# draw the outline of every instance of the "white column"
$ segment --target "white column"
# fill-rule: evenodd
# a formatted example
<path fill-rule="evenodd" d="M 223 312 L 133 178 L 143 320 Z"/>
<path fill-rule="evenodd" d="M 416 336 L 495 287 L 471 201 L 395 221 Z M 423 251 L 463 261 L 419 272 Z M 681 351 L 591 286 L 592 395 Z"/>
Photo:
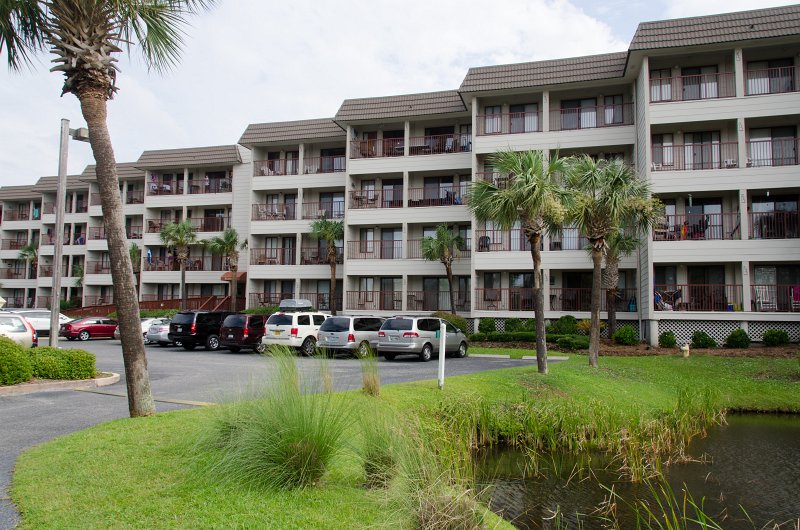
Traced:
<path fill-rule="evenodd" d="M 747 166 L 747 144 L 746 123 L 744 118 L 737 118 L 737 143 L 738 167 L 742 168 Z"/>
<path fill-rule="evenodd" d="M 739 238 L 743 240 L 749 239 L 750 230 L 749 229 L 749 220 L 747 198 L 747 189 L 739 189 Z"/>
<path fill-rule="evenodd" d="M 404 123 L 404 156 L 409 156 L 410 132 L 410 121 L 406 120 Z"/>
<path fill-rule="evenodd" d="M 304 162 L 305 156 L 305 144 L 300 142 L 298 150 L 298 174 L 305 174 L 305 166 Z"/>
<path fill-rule="evenodd" d="M 542 95 L 542 131 L 546 132 L 550 131 L 550 104 L 549 91 L 544 91 Z"/>
<path fill-rule="evenodd" d="M 733 60 L 735 97 L 743 97 L 745 94 L 745 84 L 744 65 L 742 49 L 737 47 L 734 51 L 734 62 Z"/>
<path fill-rule="evenodd" d="M 749 270 L 750 269 L 748 260 L 741 263 L 742 291 L 742 311 L 751 311 L 751 284 Z"/>

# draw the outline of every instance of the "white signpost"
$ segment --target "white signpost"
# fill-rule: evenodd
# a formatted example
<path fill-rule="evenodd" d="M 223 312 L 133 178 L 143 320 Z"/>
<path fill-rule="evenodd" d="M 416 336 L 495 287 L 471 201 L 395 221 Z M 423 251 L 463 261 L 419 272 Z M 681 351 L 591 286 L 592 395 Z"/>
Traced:
<path fill-rule="evenodd" d="M 438 376 L 438 387 L 441 391 L 444 386 L 445 369 L 446 333 L 446 326 L 444 321 L 440 321 L 439 340 Z"/>

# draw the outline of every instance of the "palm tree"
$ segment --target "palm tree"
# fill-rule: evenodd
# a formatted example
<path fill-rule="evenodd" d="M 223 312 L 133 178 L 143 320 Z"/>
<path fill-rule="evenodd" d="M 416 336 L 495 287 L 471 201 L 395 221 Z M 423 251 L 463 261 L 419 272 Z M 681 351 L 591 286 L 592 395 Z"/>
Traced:
<path fill-rule="evenodd" d="M 602 260 L 610 238 L 621 231 L 633 236 L 647 231 L 663 212 L 659 201 L 651 197 L 648 183 L 638 178 L 632 169 L 621 161 L 592 160 L 587 154 L 570 160 L 567 177 L 568 189 L 568 219 L 589 241 L 593 265 L 593 277 L 591 301 L 591 322 L 589 360 L 591 367 L 598 367 L 600 331 L 600 314 L 602 279 Z"/>
<path fill-rule="evenodd" d="M 31 242 L 21 247 L 18 255 L 18 259 L 28 261 L 31 271 L 38 269 L 38 243 Z"/>
<path fill-rule="evenodd" d="M 135 283 L 135 287 L 138 291 L 140 283 L 139 281 L 141 269 L 141 248 L 135 243 L 131 243 L 129 250 L 129 254 L 132 266 L 134 277 Z"/>
<path fill-rule="evenodd" d="M 470 186 L 467 204 L 479 222 L 493 220 L 502 230 L 509 230 L 519 223 L 525 237 L 529 243 L 533 262 L 534 280 L 534 307 L 536 323 L 536 348 L 538 372 L 547 373 L 547 350 L 545 337 L 544 301 L 541 272 L 541 243 L 543 234 L 558 232 L 564 220 L 563 191 L 560 184 L 564 161 L 557 154 L 548 159 L 542 151 L 515 152 L 508 150 L 497 152 L 487 160 L 503 177 L 502 182 L 476 181 Z"/>
<path fill-rule="evenodd" d="M 444 265 L 448 281 L 451 312 L 456 313 L 455 299 L 454 294 L 453 284 L 452 263 L 454 259 L 454 254 L 456 250 L 461 251 L 464 247 L 464 241 L 461 236 L 451 231 L 446 224 L 442 224 L 436 227 L 435 237 L 427 236 L 422 238 L 420 245 L 422 257 L 427 260 L 432 261 L 439 261 Z"/>
<path fill-rule="evenodd" d="M 196 232 L 194 227 L 188 218 L 183 221 L 178 223 L 171 223 L 163 226 L 160 233 L 160 237 L 165 246 L 176 251 L 181 274 L 180 277 L 180 288 L 182 308 L 186 308 L 188 304 L 188 300 L 186 286 L 186 265 L 188 261 L 190 246 L 199 244 Z"/>
<path fill-rule="evenodd" d="M 627 235 L 622 229 L 614 232 L 608 237 L 604 254 L 605 262 L 605 267 L 603 268 L 601 281 L 602 287 L 606 290 L 608 322 L 608 334 L 612 337 L 616 329 L 616 304 L 619 294 L 618 283 L 619 285 L 619 262 L 621 257 L 630 255 L 636 249 L 640 242 L 638 238 Z"/>
<path fill-rule="evenodd" d="M 125 233 L 115 156 L 107 124 L 107 102 L 117 90 L 118 54 L 138 44 L 147 65 L 159 71 L 164 71 L 177 62 L 182 44 L 183 28 L 188 17 L 211 6 L 215 0 L 175 0 L 163 1 L 141 0 L 1 0 L 0 6 L 0 50 L 5 49 L 9 66 L 14 71 L 32 63 L 32 55 L 49 52 L 54 55 L 52 71 L 62 72 L 65 78 L 61 94 L 72 93 L 78 98 L 83 116 L 88 126 L 90 142 L 96 163 L 96 172 L 111 262 L 111 270 L 119 319 L 128 394 L 129 413 L 132 417 L 154 414 L 155 407 L 151 391 L 145 353 L 139 320 L 139 308 Z"/>
<path fill-rule="evenodd" d="M 206 241 L 205 244 L 212 254 L 216 255 L 225 256 L 228 264 L 228 269 L 231 275 L 230 285 L 231 301 L 231 311 L 236 311 L 238 283 L 237 274 L 238 270 L 239 250 L 244 250 L 247 246 L 247 239 L 240 243 L 237 231 L 233 228 L 229 227 L 223 232 L 222 236 L 216 236 Z"/>
<path fill-rule="evenodd" d="M 330 265 L 331 273 L 330 286 L 330 300 L 331 314 L 337 315 L 336 271 L 337 259 L 336 242 L 344 239 L 344 220 L 317 219 L 310 224 L 310 237 L 315 240 L 325 240 L 327 243 L 327 252 L 325 261 Z"/>

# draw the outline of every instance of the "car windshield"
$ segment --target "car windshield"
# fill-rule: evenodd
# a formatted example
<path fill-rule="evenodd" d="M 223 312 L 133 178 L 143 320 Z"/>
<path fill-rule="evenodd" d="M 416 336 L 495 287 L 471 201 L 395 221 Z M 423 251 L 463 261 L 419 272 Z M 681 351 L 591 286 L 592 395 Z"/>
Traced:
<path fill-rule="evenodd" d="M 233 314 L 235 315 L 230 315 L 226 317 L 223 323 L 223 327 L 244 327 L 246 324 L 246 315 Z"/>
<path fill-rule="evenodd" d="M 325 320 L 320 327 L 320 331 L 333 332 L 340 332 L 349 331 L 350 325 L 350 319 L 343 317 L 332 317 Z"/>
<path fill-rule="evenodd" d="M 273 314 L 268 318 L 267 324 L 272 325 L 292 325 L 292 315 L 288 314 Z"/>
<path fill-rule="evenodd" d="M 172 318 L 172 323 L 179 324 L 190 324 L 194 323 L 195 313 L 178 313 Z"/>
<path fill-rule="evenodd" d="M 409 319 L 389 319 L 385 321 L 381 328 L 383 330 L 394 330 L 398 331 L 405 330 L 411 330 L 413 322 Z"/>
<path fill-rule="evenodd" d="M 5 331 L 12 332 L 25 332 L 26 328 L 21 318 L 20 317 L 4 316 L 0 316 L 0 329 Z"/>

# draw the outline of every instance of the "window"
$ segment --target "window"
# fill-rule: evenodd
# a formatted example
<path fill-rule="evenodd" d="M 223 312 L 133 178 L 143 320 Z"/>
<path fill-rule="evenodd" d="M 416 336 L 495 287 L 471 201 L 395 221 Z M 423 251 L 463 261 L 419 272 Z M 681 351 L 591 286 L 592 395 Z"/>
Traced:
<path fill-rule="evenodd" d="M 361 228 L 359 232 L 359 252 L 363 254 L 368 254 L 374 252 L 374 228 Z"/>
<path fill-rule="evenodd" d="M 791 92 L 795 90 L 793 60 L 789 58 L 764 61 L 753 61 L 748 63 L 746 76 L 747 82 L 747 94 L 752 95 L 776 93 Z"/>
<path fill-rule="evenodd" d="M 497 272 L 484 272 L 484 300 L 491 301 L 496 301 L 500 299 L 501 273 Z"/>
<path fill-rule="evenodd" d="M 623 107 L 623 96 L 621 95 L 604 96 L 604 125 L 624 124 Z"/>
<path fill-rule="evenodd" d="M 659 170 L 665 168 L 672 167 L 674 164 L 674 157 L 673 134 L 657 134 L 652 136 L 652 161 L 654 170 Z"/>
<path fill-rule="evenodd" d="M 561 126 L 562 130 L 589 128 L 593 128 L 597 127 L 596 98 L 584 98 L 586 99 L 565 100 L 561 102 Z"/>
<path fill-rule="evenodd" d="M 711 66 L 695 67 L 683 68 L 681 72 L 683 84 L 682 90 L 683 100 L 691 100 L 715 98 L 719 97 L 718 86 L 718 72 L 716 64 Z"/>
<path fill-rule="evenodd" d="M 382 207 L 402 207 L 403 185 L 402 179 L 384 179 L 382 182 L 382 189 L 383 193 L 382 202 Z"/>
<path fill-rule="evenodd" d="M 309 315 L 298 315 L 297 320 L 298 318 L 298 325 L 310 325 L 311 321 Z"/>
<path fill-rule="evenodd" d="M 796 128 L 794 126 L 786 127 L 762 128 L 750 129 L 748 147 L 748 166 L 754 167 L 793 165 L 797 164 Z"/>
<path fill-rule="evenodd" d="M 684 149 L 685 165 L 685 169 L 689 170 L 696 169 L 711 169 L 720 167 L 720 135 L 719 131 L 705 131 L 701 132 L 685 133 L 684 138 L 685 144 Z"/>
<path fill-rule="evenodd" d="M 499 104 L 494 106 L 486 106 L 484 110 L 485 115 L 484 118 L 484 134 L 498 134 L 502 132 L 501 115 L 501 107 Z"/>
<path fill-rule="evenodd" d="M 650 71 L 651 102 L 670 101 L 672 100 L 672 74 L 670 69 L 659 69 Z"/>
<path fill-rule="evenodd" d="M 530 103 L 528 104 L 519 104 L 510 106 L 510 132 L 513 134 L 518 133 L 535 132 L 539 131 L 538 103 Z"/>
<path fill-rule="evenodd" d="M 311 316 L 313 316 L 314 325 L 320 326 L 325 320 L 325 317 L 322 315 L 315 315 L 317 314 Z"/>

